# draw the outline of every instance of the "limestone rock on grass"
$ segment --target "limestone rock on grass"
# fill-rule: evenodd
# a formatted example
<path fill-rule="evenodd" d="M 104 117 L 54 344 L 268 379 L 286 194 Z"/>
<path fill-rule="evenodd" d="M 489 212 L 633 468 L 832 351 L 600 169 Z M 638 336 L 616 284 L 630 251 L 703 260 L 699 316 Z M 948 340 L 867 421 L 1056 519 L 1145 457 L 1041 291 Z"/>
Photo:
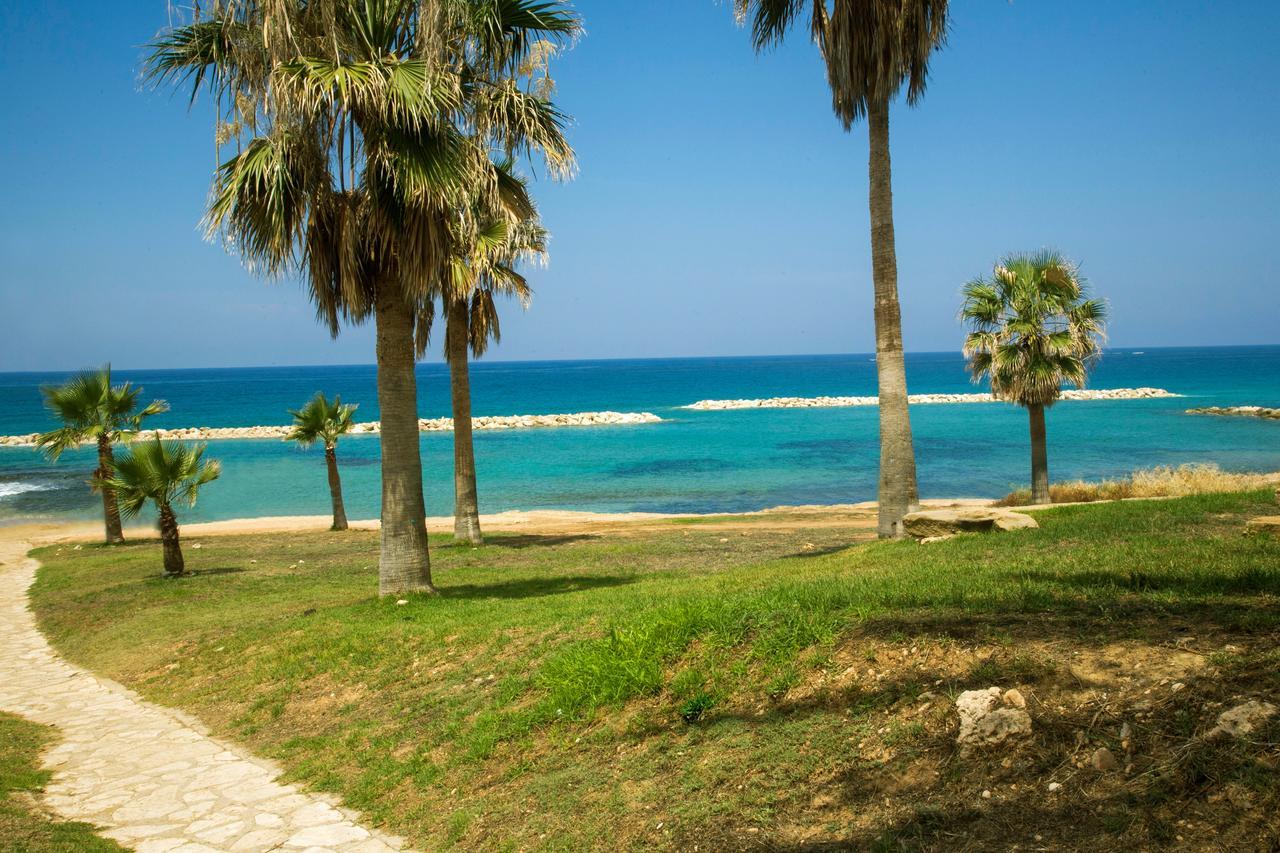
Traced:
<path fill-rule="evenodd" d="M 1032 721 L 1026 710 L 1018 705 L 1018 701 L 1026 702 L 1016 690 L 1003 691 L 998 687 L 991 687 L 984 690 L 972 690 L 961 693 L 956 700 L 956 708 L 960 718 L 960 728 L 956 743 L 965 751 L 1002 744 L 1012 740 L 1028 737 L 1032 734 Z"/>
<path fill-rule="evenodd" d="M 1251 533 L 1261 533 L 1280 534 L 1280 515 L 1275 516 L 1262 516 L 1251 519 L 1246 522 L 1246 532 Z"/>
<path fill-rule="evenodd" d="M 908 514 L 904 518 L 904 526 L 907 533 L 917 539 L 944 537 L 967 532 L 987 532 L 1037 528 L 1039 523 L 1029 515 L 996 508 L 980 507 L 924 510 Z"/>
<path fill-rule="evenodd" d="M 1257 700 L 1250 700 L 1221 713 L 1217 720 L 1217 724 L 1206 736 L 1211 739 L 1222 737 L 1244 737 L 1250 735 L 1260 726 L 1277 713 L 1277 707 L 1271 703 Z"/>

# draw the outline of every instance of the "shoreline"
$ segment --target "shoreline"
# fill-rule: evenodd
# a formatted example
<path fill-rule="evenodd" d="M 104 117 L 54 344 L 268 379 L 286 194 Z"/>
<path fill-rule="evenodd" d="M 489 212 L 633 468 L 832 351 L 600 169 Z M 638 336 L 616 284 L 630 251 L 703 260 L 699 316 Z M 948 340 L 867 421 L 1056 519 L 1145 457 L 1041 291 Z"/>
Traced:
<path fill-rule="evenodd" d="M 876 501 L 847 504 L 817 505 L 782 505 L 759 510 L 734 513 L 665 513 L 631 512 L 608 513 L 561 509 L 509 510 L 480 516 L 481 528 L 488 532 L 510 532 L 539 534 L 577 531 L 614 532 L 631 528 L 639 530 L 682 520 L 722 519 L 731 526 L 735 521 L 758 523 L 775 517 L 779 524 L 787 526 L 842 526 L 875 528 Z M 253 517 L 181 524 L 184 543 L 197 537 L 306 532 L 328 533 L 332 518 L 329 514 Z M 45 542 L 92 542 L 102 539 L 102 520 L 66 520 L 13 519 L 0 522 L 0 539 L 39 540 Z M 984 498 L 924 499 L 920 507 L 930 509 L 992 505 L 993 500 Z M 150 540 L 159 536 L 154 525 L 135 524 L 123 529 L 127 539 Z M 426 521 L 430 534 L 447 534 L 453 532 L 454 516 L 431 516 Z M 352 531 L 373 531 L 379 529 L 378 519 L 350 520 L 349 524 Z"/>

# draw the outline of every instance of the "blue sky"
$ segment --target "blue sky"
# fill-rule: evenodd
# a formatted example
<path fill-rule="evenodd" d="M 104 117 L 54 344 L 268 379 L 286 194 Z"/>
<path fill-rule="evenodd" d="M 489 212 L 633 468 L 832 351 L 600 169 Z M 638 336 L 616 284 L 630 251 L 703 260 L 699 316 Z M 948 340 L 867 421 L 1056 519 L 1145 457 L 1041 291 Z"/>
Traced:
<path fill-rule="evenodd" d="M 895 108 L 892 130 L 900 284 L 908 350 L 957 349 L 957 288 L 1008 250 L 1054 245 L 1081 262 L 1096 291 L 1111 301 L 1113 345 L 1277 344 L 1280 268 L 1274 248 L 1280 233 L 1280 5 L 1272 2 L 953 0 L 951 43 L 936 59 L 928 95 L 917 109 Z M 831 114 L 819 56 L 805 38 L 756 58 L 725 0 L 579 0 L 588 33 L 556 66 L 560 103 L 574 118 L 581 173 L 571 183 L 535 187 L 553 237 L 551 265 L 530 274 L 537 294 L 529 313 L 507 309 L 499 359 L 857 352 L 873 348 L 864 126 L 845 134 Z M 137 77 L 142 47 L 167 21 L 168 0 L 107 4 L 0 2 L 1 155 L 8 168 L 0 208 L 0 370 L 64 369 L 110 360 L 123 368 L 372 362 L 372 330 L 352 328 L 334 342 L 318 327 L 299 283 L 257 281 L 197 229 L 214 163 L 209 112 L 201 105 L 188 112 L 184 96 L 142 90 Z"/>

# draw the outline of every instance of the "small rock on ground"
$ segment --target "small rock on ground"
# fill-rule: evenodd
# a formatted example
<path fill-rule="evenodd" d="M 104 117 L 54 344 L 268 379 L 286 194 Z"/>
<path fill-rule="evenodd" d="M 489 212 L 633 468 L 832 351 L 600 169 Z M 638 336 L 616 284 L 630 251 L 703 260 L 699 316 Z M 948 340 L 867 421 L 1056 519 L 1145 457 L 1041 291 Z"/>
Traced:
<path fill-rule="evenodd" d="M 1019 699 L 1025 707 L 1025 700 L 1017 690 L 1003 691 L 998 687 L 991 687 L 984 690 L 965 691 L 957 697 L 956 708 L 960 718 L 960 730 L 956 741 L 964 750 L 998 745 L 1011 740 L 1029 736 L 1032 732 L 1032 721 L 1025 709 L 1017 705 Z"/>

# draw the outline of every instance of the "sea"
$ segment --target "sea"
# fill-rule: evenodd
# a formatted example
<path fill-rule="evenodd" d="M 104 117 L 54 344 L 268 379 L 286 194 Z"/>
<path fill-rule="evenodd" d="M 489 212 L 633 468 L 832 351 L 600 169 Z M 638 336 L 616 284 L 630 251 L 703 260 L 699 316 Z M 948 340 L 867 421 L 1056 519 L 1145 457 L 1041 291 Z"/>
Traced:
<path fill-rule="evenodd" d="M 593 411 L 652 412 L 664 420 L 655 424 L 478 431 L 475 440 L 482 512 L 528 509 L 721 513 L 788 505 L 847 503 L 875 499 L 877 476 L 877 411 L 875 407 L 692 411 L 681 407 L 702 399 L 875 395 L 875 360 L 871 354 L 571 361 L 476 362 L 471 373 L 475 415 L 552 414 Z M 1047 414 L 1051 479 L 1106 479 L 1151 466 L 1209 462 L 1231 471 L 1280 471 L 1280 420 L 1187 415 L 1186 408 L 1213 405 L 1280 406 L 1280 346 L 1107 350 L 1092 376 L 1092 388 L 1159 387 L 1184 396 L 1165 399 L 1060 402 Z M 165 399 L 172 409 L 147 423 L 160 427 L 204 426 L 221 427 L 288 424 L 288 413 L 319 390 L 359 405 L 358 420 L 377 420 L 376 371 L 371 365 L 213 369 L 116 370 L 116 378 L 143 386 L 143 400 Z M 1030 476 L 1027 414 L 1011 404 L 913 404 L 911 411 L 922 497 L 997 497 L 1025 484 Z M 196 506 L 179 512 L 187 521 L 328 513 L 330 508 L 323 453 L 271 439 L 210 441 L 207 454 L 223 463 L 222 477 L 204 488 Z M 0 447 L 0 524 L 29 519 L 91 519 L 100 514 L 100 503 L 85 484 L 96 462 L 90 449 L 66 453 L 55 465 L 32 449 Z M 66 373 L 0 373 L 0 436 L 41 431 L 56 426 L 42 405 L 40 386 L 65 380 Z M 380 445 L 376 436 L 348 436 L 338 446 L 347 510 L 353 519 L 378 517 Z M 959 353 L 917 353 L 906 356 L 911 394 L 975 392 Z M 428 514 L 452 513 L 452 433 L 424 433 L 421 438 Z M 423 418 L 449 415 L 448 371 L 443 364 L 419 366 L 419 411 Z"/>

